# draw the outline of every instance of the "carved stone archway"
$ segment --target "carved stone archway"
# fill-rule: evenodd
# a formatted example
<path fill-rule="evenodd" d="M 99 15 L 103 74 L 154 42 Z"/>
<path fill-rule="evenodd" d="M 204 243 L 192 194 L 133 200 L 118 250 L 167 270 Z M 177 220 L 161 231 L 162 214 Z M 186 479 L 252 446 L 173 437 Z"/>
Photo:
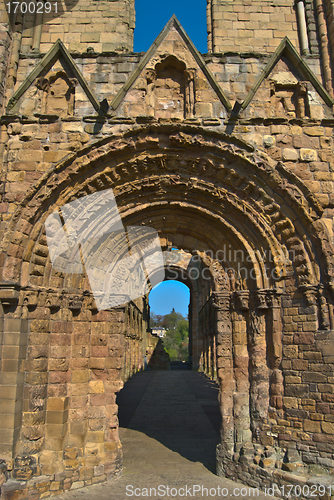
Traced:
<path fill-rule="evenodd" d="M 52 268 L 44 228 L 45 219 L 56 209 L 75 199 L 109 188 L 113 189 L 124 225 L 152 227 L 158 232 L 162 249 L 178 248 L 201 257 L 201 269 L 209 269 L 210 279 L 199 301 L 198 320 L 203 334 L 213 339 L 208 342 L 203 339 L 202 357 L 211 358 L 212 348 L 216 353 L 222 420 L 221 445 L 218 457 L 222 468 L 236 453 L 244 453 L 253 446 L 285 446 L 284 433 L 274 432 L 287 411 L 287 398 L 293 398 L 294 381 L 284 378 L 283 357 L 290 361 L 298 358 L 297 349 L 283 349 L 283 341 L 295 335 L 288 327 L 297 310 L 301 317 L 298 341 L 303 345 L 312 341 L 319 327 L 328 328 L 331 322 L 333 256 L 325 228 L 320 220 L 322 210 L 306 187 L 281 164 L 254 152 L 251 146 L 223 134 L 208 133 L 193 126 L 161 126 L 134 129 L 120 136 L 108 138 L 69 156 L 44 175 L 27 194 L 8 225 L 1 249 L 3 334 L 21 333 L 22 348 L 18 351 L 12 386 L 21 396 L 16 400 L 18 419 L 8 444 L 7 457 L 32 456 L 32 462 L 25 467 L 50 475 L 65 469 L 75 474 L 83 468 L 93 474 L 96 466 L 104 463 L 106 475 L 114 473 L 121 467 L 121 448 L 118 437 L 117 408 L 114 395 L 122 385 L 125 305 L 109 310 L 97 312 L 86 274 L 65 276 Z M 147 303 L 143 297 L 136 302 L 136 333 L 134 340 L 138 343 L 147 322 Z M 311 390 L 305 379 L 303 394 Z M 25 378 L 21 376 L 23 359 Z M 206 360 L 204 366 L 213 368 Z"/>

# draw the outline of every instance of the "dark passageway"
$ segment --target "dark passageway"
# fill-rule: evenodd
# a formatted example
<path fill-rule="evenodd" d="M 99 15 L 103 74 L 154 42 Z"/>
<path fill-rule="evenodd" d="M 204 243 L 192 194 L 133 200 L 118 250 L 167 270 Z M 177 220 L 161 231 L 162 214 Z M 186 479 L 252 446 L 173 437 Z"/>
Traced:
<path fill-rule="evenodd" d="M 192 462 L 201 462 L 210 472 L 215 472 L 215 448 L 219 441 L 220 414 L 218 404 L 218 385 L 200 373 L 183 370 L 175 370 L 171 371 L 150 371 L 138 373 L 128 381 L 118 395 L 119 417 L 120 427 L 135 430 L 143 433 L 159 442 L 169 449 Z M 124 464 L 126 467 L 126 457 L 124 457 Z"/>

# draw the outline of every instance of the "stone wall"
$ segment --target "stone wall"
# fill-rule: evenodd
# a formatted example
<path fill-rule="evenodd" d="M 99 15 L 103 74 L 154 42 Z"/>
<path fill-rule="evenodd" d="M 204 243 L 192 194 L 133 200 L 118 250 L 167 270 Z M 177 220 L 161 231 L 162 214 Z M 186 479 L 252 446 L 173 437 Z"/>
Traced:
<path fill-rule="evenodd" d="M 144 58 L 103 47 L 106 26 L 100 27 L 101 38 L 94 42 L 96 32 L 84 30 L 63 45 L 56 43 L 52 58 L 29 50 L 35 33 L 26 26 L 20 50 L 10 58 L 5 110 L 1 119 L 2 164 L 0 285 L 1 317 L 1 459 L 2 494 L 6 500 L 16 497 L 18 489 L 23 500 L 99 482 L 118 474 L 123 464 L 115 398 L 124 381 L 143 366 L 154 345 L 148 333 L 147 296 L 108 310 L 98 312 L 87 273 L 62 273 L 52 266 L 44 225 L 47 217 L 72 200 L 112 188 L 124 225 L 153 227 L 158 233 L 169 275 L 186 283 L 191 291 L 192 365 L 219 379 L 222 420 L 221 441 L 217 456 L 219 472 L 264 486 L 273 476 L 284 480 L 284 474 L 299 471 L 305 475 L 333 472 L 333 407 L 334 253 L 333 102 L 323 79 L 321 59 L 314 53 L 300 58 L 292 2 L 266 8 L 266 2 L 252 3 L 238 10 L 238 2 L 212 4 L 214 29 L 230 20 L 238 49 L 213 48 L 223 53 L 201 56 L 173 18 Z M 40 34 L 48 49 L 52 34 L 67 24 L 50 19 Z M 99 1 L 101 19 L 115 21 L 117 2 L 108 2 L 111 18 Z M 92 5 L 71 9 L 80 19 L 89 20 Z M 283 38 L 274 15 L 285 19 L 284 36 L 291 31 L 291 42 Z M 253 40 L 247 29 L 255 32 L 252 54 L 243 49 L 243 40 Z M 119 26 L 131 36 L 131 25 L 125 18 Z M 96 28 L 97 24 L 75 22 L 75 26 Z M 265 30 L 257 16 L 267 20 Z M 34 78 L 25 79 L 35 69 Z"/>
<path fill-rule="evenodd" d="M 97 52 L 133 52 L 133 34 L 135 22 L 134 0 L 91 1 L 83 0 L 75 0 L 71 2 L 58 2 L 52 5 L 49 14 L 45 8 L 41 14 L 26 14 L 23 19 L 19 11 L 15 17 L 11 14 L 10 19 L 12 29 L 17 30 L 17 23 L 21 23 L 20 51 L 22 55 L 31 51 L 45 53 L 49 50 L 54 42 L 59 38 L 66 44 L 72 52 L 84 53 L 90 50 Z M 8 21 L 8 7 L 2 4 L 1 10 L 4 20 Z"/>
<path fill-rule="evenodd" d="M 47 52 L 53 42 L 60 38 L 66 43 L 71 51 L 86 52 L 91 49 L 95 52 L 133 52 L 133 33 L 135 25 L 135 21 L 134 0 L 98 1 L 78 0 L 74 5 L 70 11 L 65 12 L 60 16 L 56 18 L 44 13 L 40 50 L 43 53 Z M 27 31 L 27 39 L 29 38 L 28 29 Z"/>
<path fill-rule="evenodd" d="M 27 294 L 23 307 L 8 306 L 3 296 L 3 336 L 1 366 L 1 416 L 3 424 L 1 438 L 2 458 L 6 459 L 7 468 L 6 477 L 10 479 L 2 489 L 4 498 L 12 498 L 12 490 L 23 489 L 22 495 L 41 495 L 47 490 L 54 492 L 96 483 L 118 474 L 121 470 L 122 456 L 118 433 L 116 394 L 122 387 L 126 377 L 143 367 L 142 346 L 148 343 L 143 336 L 148 326 L 140 313 L 137 322 L 132 320 L 131 329 L 125 329 L 126 319 L 131 309 L 139 310 L 137 305 L 130 303 L 126 309 L 96 312 L 74 298 L 53 299 L 46 304 L 42 294 Z M 133 356 L 130 373 L 125 360 L 125 347 L 127 355 Z M 26 319 L 18 319 L 22 312 Z M 23 377 L 23 368 L 27 374 L 24 381 Z"/>
<path fill-rule="evenodd" d="M 209 14 L 208 21 L 208 45 L 209 51 L 214 53 L 227 52 L 258 52 L 264 54 L 273 52 L 282 38 L 287 35 L 295 45 L 299 45 L 296 14 L 294 8 L 294 3 L 289 0 L 282 0 L 273 2 L 260 0 L 256 1 L 246 0 L 210 0 L 208 10 Z"/>
<path fill-rule="evenodd" d="M 122 379 L 124 382 L 138 371 L 145 369 L 145 357 L 152 348 L 152 343 L 155 344 L 149 329 L 149 322 L 148 301 L 147 297 L 129 303 L 126 309 L 125 330 L 124 334 L 125 338 L 124 354 L 124 358 L 123 362 L 124 368 Z M 147 363 L 149 360 L 148 356 Z"/>

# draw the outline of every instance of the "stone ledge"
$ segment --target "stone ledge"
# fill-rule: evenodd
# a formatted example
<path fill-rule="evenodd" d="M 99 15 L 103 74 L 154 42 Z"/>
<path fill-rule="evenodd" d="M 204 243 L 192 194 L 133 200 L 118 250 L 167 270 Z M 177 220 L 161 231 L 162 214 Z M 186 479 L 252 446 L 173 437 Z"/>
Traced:
<path fill-rule="evenodd" d="M 17 303 L 19 299 L 19 295 L 20 285 L 16 283 L 8 283 L 2 282 L 4 283 L 0 283 L 0 300 L 4 306 L 5 305 L 15 304 Z"/>
<path fill-rule="evenodd" d="M 101 466 L 91 468 L 91 478 L 79 478 L 78 473 L 80 474 L 80 469 L 73 471 L 67 471 L 63 474 L 35 476 L 28 480 L 24 481 L 17 481 L 10 478 L 6 482 L 1 485 L 0 491 L 2 500 L 14 500 L 19 498 L 21 500 L 28 500 L 33 497 L 35 500 L 64 493 L 69 490 L 76 490 L 90 485 L 104 482 L 112 478 L 117 478 L 122 475 L 121 464 L 119 458 L 108 473 L 102 473 Z"/>
<path fill-rule="evenodd" d="M 314 486 L 318 487 L 324 485 L 332 494 L 330 496 L 327 491 L 325 496 L 320 494 L 307 496 L 301 495 L 305 498 L 313 498 L 330 500 L 334 498 L 333 475 L 322 467 L 318 466 L 319 474 L 315 475 L 308 471 L 306 465 L 301 463 L 283 463 L 282 465 L 289 465 L 295 468 L 296 473 L 286 471 L 275 466 L 280 465 L 274 460 L 270 460 L 270 465 L 267 469 L 255 463 L 255 456 L 247 452 L 251 451 L 252 444 L 249 443 L 246 451 L 248 455 L 242 455 L 237 458 L 234 454 L 233 458 L 227 455 L 225 451 L 220 449 L 220 445 L 217 446 L 217 475 L 226 477 L 235 480 L 239 480 L 243 483 L 253 487 L 257 487 L 263 491 L 268 492 L 268 482 L 270 489 L 275 484 L 277 488 L 277 493 L 273 495 L 294 500 L 299 500 L 300 495 L 291 495 L 287 491 L 285 495 L 279 494 L 282 487 L 301 485 L 301 488 L 306 485 L 310 487 Z"/>

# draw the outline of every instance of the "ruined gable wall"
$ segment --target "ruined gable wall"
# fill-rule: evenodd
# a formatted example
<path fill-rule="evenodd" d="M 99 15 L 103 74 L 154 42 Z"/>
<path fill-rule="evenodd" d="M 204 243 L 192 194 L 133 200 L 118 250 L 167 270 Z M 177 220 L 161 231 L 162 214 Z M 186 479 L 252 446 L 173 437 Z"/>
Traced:
<path fill-rule="evenodd" d="M 211 130 L 231 133 L 267 154 L 274 161 L 284 161 L 285 166 L 299 177 L 324 206 L 330 206 L 332 202 L 332 170 L 333 134 L 331 118 L 332 113 L 309 82 L 300 97 L 303 101 L 303 108 L 298 107 L 299 79 L 304 78 L 295 72 L 289 61 L 283 58 L 259 88 L 250 104 L 236 119 L 231 122 L 225 109 L 199 69 L 195 73 L 195 111 L 191 116 L 178 112 L 174 115 L 169 89 L 161 87 L 158 97 L 153 95 L 152 85 L 147 79 L 148 69 L 144 70 L 126 95 L 122 105 L 106 117 L 94 118 L 96 112 L 79 84 L 75 82 L 72 105 L 64 99 L 63 112 L 55 111 L 50 101 L 45 101 L 46 91 L 40 88 L 37 81 L 31 85 L 11 114 L 3 121 L 4 171 L 7 193 L 3 199 L 3 211 L 10 216 L 27 189 L 58 160 L 100 138 L 144 122 L 159 123 L 170 120 L 181 123 L 187 120 L 194 125 L 201 125 Z M 110 104 L 140 60 L 136 55 L 105 56 L 96 54 L 89 56 L 77 56 L 73 59 L 100 102 L 105 98 Z M 207 65 L 233 106 L 237 101 L 243 102 L 267 62 L 266 58 L 245 58 L 238 56 L 206 56 Z M 19 87 L 38 60 L 27 57 L 21 59 L 15 89 Z M 45 76 L 50 80 L 57 75 L 62 79 L 68 70 L 62 61 L 58 61 Z M 173 40 L 178 46 L 178 52 L 172 52 L 181 60 L 186 49 L 185 45 Z M 320 78 L 320 70 L 316 60 L 311 57 L 308 61 L 316 75 Z M 190 69 L 196 67 L 187 54 L 183 56 Z M 155 61 L 165 58 L 166 46 L 155 57 Z M 176 93 L 175 100 L 185 99 L 185 95 Z M 75 76 L 69 71 L 69 80 Z"/>
<path fill-rule="evenodd" d="M 64 158 L 82 150 L 87 162 L 82 184 L 91 176 L 90 186 L 82 187 L 80 195 L 118 182 L 136 193 L 131 202 L 134 208 L 141 194 L 146 193 L 148 204 L 158 191 L 181 199 L 197 190 L 194 170 L 209 179 L 199 197 L 204 202 L 208 192 L 225 200 L 222 185 L 242 191 L 238 202 L 245 210 L 242 217 L 235 208 L 239 223 L 250 206 L 254 206 L 277 237 L 297 248 L 299 271 L 295 273 L 291 264 L 281 307 L 272 316 L 262 304 L 259 333 L 252 323 L 245 303 L 235 309 L 228 300 L 220 318 L 232 318 L 234 344 L 247 352 L 248 335 L 259 334 L 259 344 L 251 347 L 266 352 L 265 322 L 277 323 L 275 332 L 283 338 L 273 339 L 272 358 L 278 360 L 282 349 L 282 368 L 271 381 L 271 413 L 261 423 L 261 446 L 280 446 L 296 451 L 286 468 L 293 472 L 300 457 L 310 466 L 333 467 L 332 455 L 334 402 L 333 397 L 333 358 L 328 306 L 332 307 L 330 287 L 320 271 L 328 265 L 311 258 L 314 247 L 310 246 L 296 207 L 307 209 L 322 243 L 317 240 L 316 249 L 332 250 L 329 238 L 333 236 L 333 119 L 331 111 L 311 86 L 299 84 L 304 81 L 286 59 L 280 61 L 258 90 L 250 104 L 238 117 L 232 117 L 218 99 L 212 99 L 213 91 L 201 71 L 197 70 L 193 92 L 197 104 L 191 117 L 172 106 L 166 111 L 166 103 L 182 98 L 182 78 L 174 79 L 174 70 L 185 71 L 178 61 L 186 61 L 187 69 L 195 69 L 184 43 L 179 43 L 176 32 L 172 31 L 167 51 L 162 48 L 155 62 L 161 64 L 169 54 L 175 57 L 172 74 L 159 73 L 159 90 L 154 95 L 154 111 L 149 115 L 145 107 L 153 92 L 147 81 L 136 82 L 125 97 L 124 104 L 104 117 L 98 117 L 87 97 L 63 61 L 57 63 L 28 89 L 14 110 L 2 120 L 3 168 L 3 186 L 1 231 L 3 235 L 24 197 L 46 172 Z M 51 269 L 44 234 L 37 238 L 38 227 L 21 220 L 11 236 L 3 279 L 8 283 L 20 282 L 25 289 L 2 290 L 1 298 L 4 306 L 2 359 L 3 405 L 2 422 L 7 426 L 0 434 L 7 455 L 29 454 L 27 461 L 8 459 L 8 474 L 23 483 L 22 499 L 32 491 L 37 495 L 101 481 L 120 470 L 121 452 L 118 438 L 115 394 L 125 378 L 139 368 L 142 358 L 140 321 L 145 327 L 144 306 L 130 305 L 136 312 L 137 323 L 126 327 L 126 310 L 95 312 L 88 298 L 80 295 L 85 284 L 82 277 L 65 280 Z M 96 33 L 72 37 L 59 29 L 67 25 L 50 21 L 42 33 L 41 49 L 46 50 L 59 33 L 100 103 L 105 97 L 110 103 L 139 62 L 137 54 L 86 53 L 90 45 L 96 52 L 114 50 L 103 46 L 103 36 L 97 42 Z M 205 61 L 233 105 L 244 100 L 269 58 L 267 47 L 277 48 L 280 38 L 268 45 L 266 27 L 262 55 L 207 55 Z M 161 150 L 181 146 L 183 158 L 178 159 L 152 158 L 144 150 L 142 159 L 130 161 L 137 152 L 133 146 L 126 161 L 117 169 L 112 161 L 106 177 L 95 177 L 89 166 L 104 150 L 103 140 L 146 126 L 148 130 L 136 140 L 136 148 L 147 139 L 148 149 L 157 147 L 159 129 L 167 127 L 167 137 L 161 138 Z M 194 245 L 198 221 L 189 213 L 178 227 L 180 217 L 176 214 L 166 222 L 173 228 L 180 227 L 180 234 L 170 238 L 167 244 L 181 247 Z M 309 295 L 298 289 L 296 273 L 303 274 L 303 243 L 311 257 L 309 265 L 318 281 L 326 281 L 325 298 L 314 288 Z M 29 53 L 33 32 L 25 31 L 15 91 L 40 60 L 40 55 Z M 212 147 L 201 136 L 206 133 L 231 153 L 230 162 L 212 154 L 204 164 L 192 156 L 194 144 L 203 143 L 203 155 Z M 233 152 L 240 143 L 243 155 L 255 153 L 260 170 L 256 178 L 242 174 Z M 248 476 L 222 455 L 226 473 L 252 483 L 254 455 L 250 454 Z M 220 230 L 207 224 L 199 227 L 209 242 L 218 239 Z M 261 189 L 267 180 L 265 167 L 274 171 L 266 194 L 282 196 L 276 205 Z M 89 10 L 85 10 L 67 29 L 88 27 Z M 262 477 L 271 478 L 275 458 L 261 464 Z M 311 56 L 305 59 L 320 80 L 322 76 L 318 59 Z M 259 366 L 265 368 L 265 388 L 269 388 L 268 372 L 274 373 L 274 362 L 268 367 L 258 355 Z M 210 371 L 211 339 L 205 339 L 203 353 Z M 223 348 L 220 344 L 219 364 L 220 376 L 224 377 Z M 289 173 L 279 185 L 275 184 L 275 175 L 285 170 Z M 153 179 L 146 182 L 144 171 L 149 164 Z M 41 198 L 52 186 L 46 181 L 41 187 Z M 151 214 L 149 221 L 160 223 L 160 214 Z M 50 100 L 48 92 L 54 84 L 57 95 Z M 217 333 L 227 333 L 222 320 Z M 116 157 L 124 142 L 120 140 L 115 148 Z M 281 374 L 285 377 L 286 391 L 283 396 Z M 66 87 L 71 90 L 69 100 L 63 95 Z M 125 349 L 130 355 L 124 370 Z M 56 98 L 64 104 L 60 113 Z M 46 294 L 42 289 L 49 286 L 53 289 Z M 248 374 L 237 382 L 248 382 Z M 68 173 L 69 190 L 74 189 Z M 42 473 L 50 477 L 35 480 Z M 302 238 L 295 241 L 295 232 Z M 168 83 L 173 83 L 173 94 Z"/>

